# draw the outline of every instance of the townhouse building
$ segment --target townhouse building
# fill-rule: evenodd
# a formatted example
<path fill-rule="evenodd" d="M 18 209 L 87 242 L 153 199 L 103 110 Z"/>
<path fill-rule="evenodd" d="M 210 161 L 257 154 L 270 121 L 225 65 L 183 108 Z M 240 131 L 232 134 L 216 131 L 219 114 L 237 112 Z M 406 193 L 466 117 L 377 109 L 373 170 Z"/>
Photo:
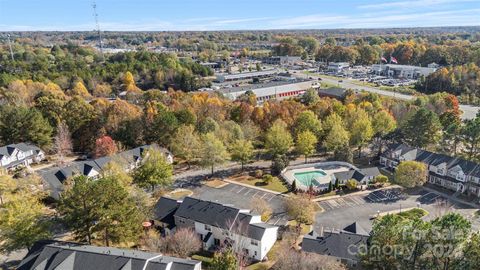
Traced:
<path fill-rule="evenodd" d="M 471 196 L 480 197 L 480 164 L 462 159 L 432 152 L 416 148 L 410 147 L 404 144 L 394 144 L 380 156 L 380 164 L 384 166 L 388 169 L 394 170 L 402 161 L 418 161 L 426 164 L 428 169 L 428 182 L 455 192 L 463 193 Z"/>
<path fill-rule="evenodd" d="M 193 229 L 198 235 L 202 242 L 204 250 L 214 250 L 222 247 L 229 246 L 233 247 L 236 252 L 240 252 L 247 257 L 251 259 L 260 261 L 264 259 L 269 251 L 273 246 L 277 239 L 278 227 L 262 222 L 260 215 L 255 214 L 248 210 L 241 209 L 230 205 L 226 205 L 215 202 L 201 200 L 196 198 L 186 197 L 183 201 L 179 202 L 176 208 L 174 202 L 170 199 L 162 199 L 158 202 L 154 213 L 161 214 L 155 218 L 155 224 L 160 223 L 167 226 L 169 232 L 184 228 Z M 170 217 L 173 215 L 173 225 Z"/>
<path fill-rule="evenodd" d="M 45 153 L 41 149 L 36 146 L 30 144 L 24 143 L 19 143 L 17 144 L 11 144 L 4 146 L 0 147 L 0 166 L 7 170 L 13 170 L 20 167 L 27 167 L 34 163 L 38 163 L 45 159 Z"/>
<path fill-rule="evenodd" d="M 41 171 L 40 174 L 47 188 L 50 192 L 51 197 L 56 199 L 60 198 L 60 194 L 63 190 L 63 186 L 66 180 L 75 176 L 82 175 L 93 178 L 98 178 L 101 174 L 102 170 L 111 162 L 116 162 L 121 165 L 126 172 L 128 172 L 140 166 L 146 152 L 147 151 L 152 148 L 156 148 L 162 152 L 169 163 L 173 163 L 173 156 L 166 148 L 161 148 L 157 145 L 145 145 L 110 156 L 90 160 L 73 162 L 65 166 L 51 168 L 45 171 Z"/>

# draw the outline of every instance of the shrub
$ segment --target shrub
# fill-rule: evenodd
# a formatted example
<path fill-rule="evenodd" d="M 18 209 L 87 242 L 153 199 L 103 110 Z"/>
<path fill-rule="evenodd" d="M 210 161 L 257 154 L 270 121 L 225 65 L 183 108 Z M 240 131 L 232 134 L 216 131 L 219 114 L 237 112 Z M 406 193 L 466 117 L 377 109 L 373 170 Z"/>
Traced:
<path fill-rule="evenodd" d="M 353 190 L 357 189 L 358 183 L 356 180 L 352 179 L 351 179 L 346 182 L 346 186 L 349 190 Z"/>
<path fill-rule="evenodd" d="M 262 178 L 263 174 L 263 171 L 261 170 L 255 170 L 254 173 L 254 177 L 258 178 Z"/>
<path fill-rule="evenodd" d="M 272 175 L 268 174 L 267 174 L 263 176 L 263 181 L 265 185 L 267 185 L 271 183 L 273 181 L 274 177 Z"/>

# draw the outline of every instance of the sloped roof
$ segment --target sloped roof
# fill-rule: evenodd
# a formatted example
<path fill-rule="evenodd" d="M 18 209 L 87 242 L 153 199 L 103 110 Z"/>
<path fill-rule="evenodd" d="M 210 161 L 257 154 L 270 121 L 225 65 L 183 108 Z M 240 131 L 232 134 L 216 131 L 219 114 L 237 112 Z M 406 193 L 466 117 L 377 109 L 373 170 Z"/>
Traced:
<path fill-rule="evenodd" d="M 252 219 L 252 215 L 248 212 L 245 212 L 238 208 L 228 205 L 224 205 L 219 203 L 201 200 L 189 197 L 186 197 L 180 205 L 174 215 L 183 218 L 195 221 L 201 223 L 213 226 L 239 234 L 260 241 L 268 229 L 275 228 L 278 227 L 263 223 L 251 223 Z"/>
<path fill-rule="evenodd" d="M 323 235 L 319 235 L 314 231 L 304 236 L 301 246 L 303 251 L 332 256 L 339 258 L 357 261 L 360 258 L 355 254 L 351 252 L 362 245 L 366 245 L 369 235 L 356 223 L 349 225 L 342 230 L 336 231 L 325 231 Z"/>
<path fill-rule="evenodd" d="M 6 156 L 10 157 L 13 153 L 15 149 L 17 149 L 23 152 L 34 151 L 32 152 L 37 153 L 41 151 L 41 149 L 34 145 L 29 144 L 25 143 L 19 143 L 17 144 L 10 144 L 5 146 L 1 146 L 0 149 L 0 157 L 2 156 Z"/>
<path fill-rule="evenodd" d="M 144 269 L 159 270 L 169 269 L 172 270 L 192 270 L 200 267 L 201 263 L 197 261 L 165 256 L 159 254 L 143 252 L 134 250 L 121 249 L 105 247 L 98 247 L 65 242 L 49 241 L 40 241 L 35 244 L 27 255 L 18 266 L 18 270 L 51 270 L 55 269 L 70 270 L 89 270 L 93 269 L 112 270 L 140 270 Z M 147 267 L 144 268 L 147 262 Z M 167 267 L 171 264 L 170 268 Z"/>

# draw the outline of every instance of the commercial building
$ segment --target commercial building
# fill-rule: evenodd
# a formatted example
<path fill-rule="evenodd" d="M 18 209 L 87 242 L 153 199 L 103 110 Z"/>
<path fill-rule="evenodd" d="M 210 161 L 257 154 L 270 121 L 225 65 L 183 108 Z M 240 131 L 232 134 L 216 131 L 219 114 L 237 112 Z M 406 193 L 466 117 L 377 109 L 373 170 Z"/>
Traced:
<path fill-rule="evenodd" d="M 332 62 L 328 64 L 327 68 L 328 72 L 335 73 L 333 74 L 338 74 L 343 72 L 350 67 L 350 64 L 347 62 Z"/>
<path fill-rule="evenodd" d="M 267 57 L 262 59 L 262 61 L 264 64 L 275 65 L 284 66 L 288 66 L 297 65 L 303 63 L 303 60 L 298 56 L 274 56 L 270 57 Z"/>
<path fill-rule="evenodd" d="M 417 79 L 422 78 L 420 77 L 425 77 L 436 71 L 438 69 L 435 67 L 422 67 L 407 65 L 385 64 L 376 64 L 372 66 L 372 71 L 377 75 L 383 76 L 391 78 Z"/>
<path fill-rule="evenodd" d="M 258 261 L 263 260 L 269 251 L 273 246 L 277 239 L 278 227 L 267 224 L 261 221 L 261 216 L 253 213 L 249 210 L 240 209 L 230 205 L 225 205 L 218 203 L 187 197 L 183 201 L 176 203 L 170 199 L 161 199 L 157 204 L 155 208 L 156 217 L 154 223 L 157 227 L 158 222 L 163 225 L 167 224 L 171 233 L 178 228 L 187 228 L 195 230 L 202 242 L 204 250 L 211 250 L 225 246 L 233 246 L 237 250 L 247 257 Z"/>
<path fill-rule="evenodd" d="M 427 179 L 429 183 L 459 193 L 464 193 L 471 196 L 480 197 L 480 164 L 463 159 L 435 153 L 417 148 L 410 147 L 404 144 L 394 144 L 380 156 L 380 164 L 384 166 L 388 169 L 393 170 L 403 161 L 416 161 L 421 162 L 427 165 L 428 171 Z"/>
<path fill-rule="evenodd" d="M 290 80 L 280 80 L 268 82 L 267 83 L 251 84 L 246 85 L 237 87 L 220 89 L 220 91 L 227 97 L 234 100 L 239 96 L 243 94 L 248 91 L 252 91 L 256 95 L 258 104 L 260 104 L 268 100 L 279 100 L 286 99 L 294 97 L 301 95 L 309 89 L 315 89 L 320 87 L 320 85 L 317 81 L 309 80 L 292 79 Z"/>
<path fill-rule="evenodd" d="M 163 256 L 162 254 L 145 252 L 134 250 L 113 248 L 111 247 L 100 247 L 67 242 L 45 240 L 36 242 L 30 249 L 28 253 L 18 266 L 16 270 L 51 270 L 55 269 L 64 270 L 92 270 L 92 269 L 105 270 L 202 270 L 201 261 L 190 260 L 167 256 Z"/>
<path fill-rule="evenodd" d="M 272 70 L 267 70 L 251 72 L 247 72 L 231 74 L 217 74 L 216 77 L 216 81 L 220 83 L 228 82 L 232 82 L 246 80 L 252 80 L 255 78 L 261 79 L 262 78 L 267 78 L 275 76 L 278 72 L 278 70 L 274 69 L 270 69 Z"/>

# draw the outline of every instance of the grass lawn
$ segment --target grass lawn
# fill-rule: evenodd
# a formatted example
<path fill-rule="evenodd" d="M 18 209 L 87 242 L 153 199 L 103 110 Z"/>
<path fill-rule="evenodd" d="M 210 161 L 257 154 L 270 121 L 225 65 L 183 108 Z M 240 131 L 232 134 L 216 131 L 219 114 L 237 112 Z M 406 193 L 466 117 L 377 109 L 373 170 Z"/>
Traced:
<path fill-rule="evenodd" d="M 301 224 L 301 230 L 300 234 L 303 235 L 308 234 L 311 230 L 311 225 Z M 292 220 L 287 223 L 287 226 L 294 228 L 297 226 L 297 222 L 294 220 Z"/>
<path fill-rule="evenodd" d="M 197 260 L 202 262 L 202 268 L 207 269 L 210 265 L 213 259 L 213 254 L 212 254 L 205 252 L 200 252 L 190 257 L 194 260 Z"/>
<path fill-rule="evenodd" d="M 420 218 L 427 215 L 428 213 L 429 212 L 425 210 L 420 208 L 416 208 L 409 210 L 396 214 L 406 219 L 411 219 Z"/>
<path fill-rule="evenodd" d="M 193 192 L 189 190 L 180 190 L 176 191 L 173 191 L 165 195 L 173 199 L 181 199 L 185 197 L 189 196 L 193 194 Z"/>
<path fill-rule="evenodd" d="M 276 177 L 274 177 L 270 183 L 266 184 L 264 183 L 263 179 L 261 179 L 246 175 L 241 175 L 243 176 L 235 176 L 229 179 L 231 180 L 250 185 L 282 193 L 287 193 L 290 191 L 287 187 L 281 180 Z"/>

